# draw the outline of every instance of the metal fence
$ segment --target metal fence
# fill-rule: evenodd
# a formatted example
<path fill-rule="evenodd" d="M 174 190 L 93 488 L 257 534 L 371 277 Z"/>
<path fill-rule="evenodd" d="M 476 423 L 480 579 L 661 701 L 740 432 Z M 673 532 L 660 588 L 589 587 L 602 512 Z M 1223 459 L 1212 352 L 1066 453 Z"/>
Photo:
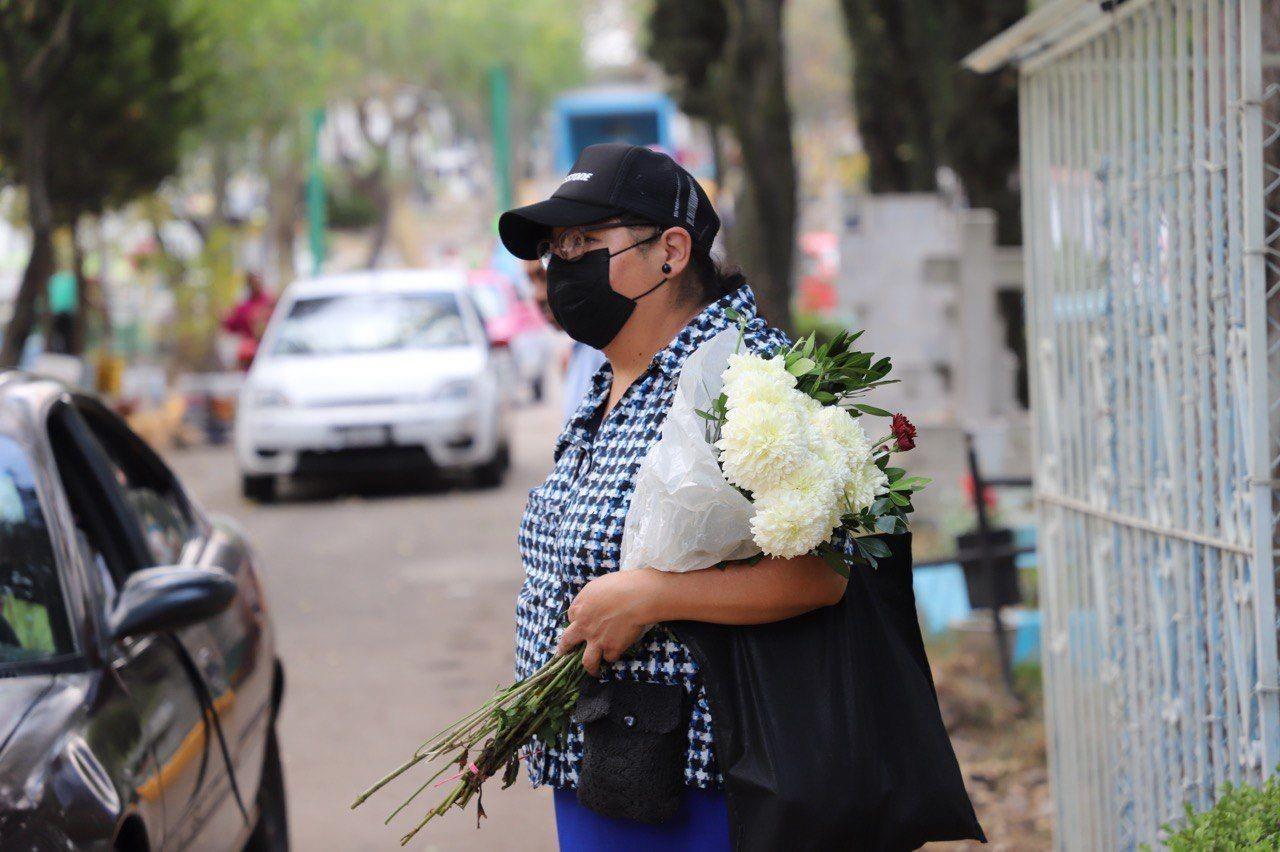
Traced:
<path fill-rule="evenodd" d="M 1265 81 L 1261 0 L 1132 0 L 1079 26 L 1062 28 L 1027 51 L 1020 64 L 1026 266 L 1044 631 L 1046 710 L 1060 849 L 1125 849 L 1159 838 L 1160 824 L 1181 817 L 1183 802 L 1207 808 L 1223 781 L 1259 783 L 1280 762 L 1280 697 L 1277 687 L 1274 479 L 1280 460 L 1280 281 L 1276 109 L 1280 94 Z"/>

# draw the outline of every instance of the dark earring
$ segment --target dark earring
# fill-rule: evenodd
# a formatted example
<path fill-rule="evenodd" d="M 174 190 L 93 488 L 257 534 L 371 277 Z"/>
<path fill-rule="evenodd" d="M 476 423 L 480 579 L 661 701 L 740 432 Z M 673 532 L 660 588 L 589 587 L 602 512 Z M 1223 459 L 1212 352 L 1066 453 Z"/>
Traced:
<path fill-rule="evenodd" d="M 664 274 L 669 274 L 671 271 L 671 267 L 669 263 L 664 263 L 661 268 Z"/>

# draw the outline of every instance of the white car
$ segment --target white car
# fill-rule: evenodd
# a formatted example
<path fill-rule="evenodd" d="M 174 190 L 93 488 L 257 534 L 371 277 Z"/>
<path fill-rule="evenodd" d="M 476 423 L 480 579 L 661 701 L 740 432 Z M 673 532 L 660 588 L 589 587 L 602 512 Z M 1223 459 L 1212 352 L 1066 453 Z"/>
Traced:
<path fill-rule="evenodd" d="M 473 472 L 482 485 L 499 485 L 509 464 L 505 393 L 480 314 L 469 294 L 465 271 L 372 271 L 299 281 L 287 288 L 274 311 L 239 397 L 234 443 L 245 497 L 266 502 L 275 497 L 278 478 L 421 470 Z"/>

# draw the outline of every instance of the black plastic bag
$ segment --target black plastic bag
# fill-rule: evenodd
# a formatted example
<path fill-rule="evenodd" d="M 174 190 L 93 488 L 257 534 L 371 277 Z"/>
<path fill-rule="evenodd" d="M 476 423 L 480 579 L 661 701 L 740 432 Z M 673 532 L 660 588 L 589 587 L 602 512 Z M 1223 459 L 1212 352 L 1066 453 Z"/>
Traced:
<path fill-rule="evenodd" d="M 666 625 L 691 649 L 700 666 L 708 694 L 718 761 L 725 778 L 733 847 L 738 852 L 792 850 L 908 850 L 938 840 L 986 839 L 972 806 L 942 719 L 922 640 L 911 581 L 910 533 L 884 537 L 892 556 L 878 560 L 878 568 L 854 569 L 842 602 L 784 621 L 756 626 L 727 626 L 683 621 Z"/>

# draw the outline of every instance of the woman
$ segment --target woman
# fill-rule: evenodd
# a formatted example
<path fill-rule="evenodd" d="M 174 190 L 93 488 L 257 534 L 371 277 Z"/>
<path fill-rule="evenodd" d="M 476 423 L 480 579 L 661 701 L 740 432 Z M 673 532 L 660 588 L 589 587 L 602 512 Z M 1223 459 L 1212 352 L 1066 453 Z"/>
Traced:
<path fill-rule="evenodd" d="M 505 213 L 500 227 L 507 249 L 525 260 L 548 251 L 549 302 L 563 329 L 577 341 L 603 350 L 607 360 L 557 443 L 555 468 L 545 483 L 531 493 L 519 538 L 527 576 L 518 604 L 518 675 L 527 677 L 557 652 L 585 644 L 584 667 L 593 675 L 682 685 L 692 698 L 684 767 L 688 805 L 676 820 L 657 826 L 616 824 L 581 813 L 573 794 L 582 735 L 572 730 L 563 749 L 547 746 L 529 762 L 534 784 L 553 784 L 563 848 L 603 848 L 603 843 L 662 843 L 662 849 L 728 849 L 728 822 L 712 745 L 709 710 L 691 653 L 662 629 L 648 626 L 679 619 L 747 625 L 787 618 L 840 600 L 846 582 L 815 556 L 763 560 L 755 564 L 673 575 L 650 569 L 616 572 L 627 505 L 639 464 L 658 437 L 683 361 L 704 341 L 733 324 L 730 309 L 747 318 L 746 346 L 761 351 L 786 342 L 782 334 L 756 317 L 752 293 L 741 277 L 720 272 L 709 255 L 720 222 L 700 185 L 666 155 L 638 147 L 610 144 L 586 148 L 565 184 L 549 201 Z M 561 634 L 560 614 L 567 610 L 568 625 Z"/>
<path fill-rule="evenodd" d="M 756 315 L 753 294 L 741 276 L 721 271 L 709 253 L 720 222 L 698 182 L 667 155 L 623 143 L 588 146 L 551 199 L 504 213 L 498 225 L 503 243 L 517 258 L 542 258 L 548 270 L 548 301 L 559 324 L 575 340 L 603 351 L 607 359 L 557 441 L 553 473 L 531 492 L 518 537 L 526 578 L 517 602 L 517 676 L 528 677 L 556 654 L 584 645 L 584 667 L 599 679 L 605 710 L 626 704 L 627 711 L 608 718 L 637 732 L 635 740 L 618 740 L 598 725 L 573 725 L 561 742 L 541 743 L 528 757 L 532 782 L 552 785 L 562 850 L 730 850 L 730 820 L 706 687 L 694 653 L 664 625 L 672 621 L 751 626 L 790 618 L 841 602 L 847 582 L 817 557 L 777 558 L 680 574 L 647 569 L 617 572 L 623 526 L 639 465 L 659 435 L 684 361 L 701 343 L 738 322 L 745 322 L 744 345 L 752 351 L 767 352 L 788 341 Z M 673 692 L 682 698 L 675 749 L 666 751 L 666 706 Z M 635 742 L 635 754 L 611 757 L 618 742 Z M 662 778 L 676 779 L 674 800 Z"/>

